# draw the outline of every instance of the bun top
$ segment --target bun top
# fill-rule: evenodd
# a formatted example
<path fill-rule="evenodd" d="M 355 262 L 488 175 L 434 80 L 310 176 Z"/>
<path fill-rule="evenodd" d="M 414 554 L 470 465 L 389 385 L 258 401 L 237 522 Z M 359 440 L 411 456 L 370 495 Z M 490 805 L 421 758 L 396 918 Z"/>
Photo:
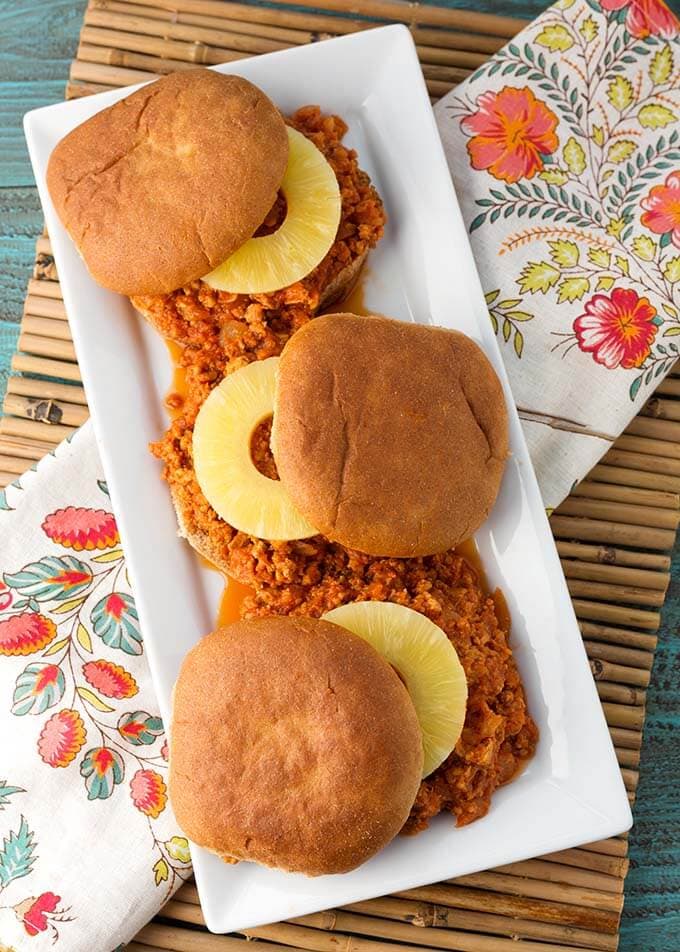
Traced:
<path fill-rule="evenodd" d="M 202 639 L 185 657 L 175 689 L 171 730 L 170 791 L 173 808 L 181 828 L 195 842 L 224 856 L 313 875 L 346 872 L 367 860 L 396 836 L 407 818 L 419 787 L 423 763 L 422 738 L 416 714 L 408 692 L 392 668 L 368 643 L 335 624 L 307 617 L 275 617 L 239 621 Z"/>
<path fill-rule="evenodd" d="M 501 385 L 485 354 L 471 339 L 455 331 L 391 320 L 383 317 L 336 314 L 317 318 L 298 331 L 285 346 L 280 360 L 272 439 L 279 476 L 299 511 L 326 537 L 371 555 L 401 557 L 428 555 L 447 550 L 472 535 L 487 517 L 497 496 L 508 451 L 507 412 Z"/>
<path fill-rule="evenodd" d="M 200 68 L 171 74 L 147 85 L 86 121 L 61 140 L 51 154 L 46 181 L 55 207 L 95 279 L 103 286 L 127 295 L 165 294 L 210 272 L 255 233 L 273 204 L 287 164 L 288 141 L 284 119 L 266 95 L 245 79 Z"/>

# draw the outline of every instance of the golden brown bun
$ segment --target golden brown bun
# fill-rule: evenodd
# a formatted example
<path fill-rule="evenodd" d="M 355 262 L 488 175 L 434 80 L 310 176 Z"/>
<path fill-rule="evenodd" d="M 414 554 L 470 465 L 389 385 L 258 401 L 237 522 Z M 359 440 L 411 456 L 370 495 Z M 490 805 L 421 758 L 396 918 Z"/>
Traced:
<path fill-rule="evenodd" d="M 176 72 L 148 85 L 96 115 L 68 134 L 53 150 L 47 170 L 48 187 L 57 212 L 78 247 L 92 276 L 103 286 L 127 295 L 167 293 L 210 272 L 254 234 L 273 204 L 286 167 L 289 143 L 283 117 L 262 91 L 244 79 L 204 69 Z"/>
<path fill-rule="evenodd" d="M 507 413 L 501 385 L 488 359 L 472 340 L 455 331 L 391 320 L 383 317 L 338 314 L 322 316 L 300 329 L 287 344 L 281 356 L 272 438 L 279 475 L 298 509 L 323 535 L 348 547 L 379 556 L 409 557 L 442 552 L 471 536 L 486 519 L 498 493 L 508 451 Z"/>
<path fill-rule="evenodd" d="M 204 638 L 185 657 L 175 689 L 171 730 L 170 797 L 179 825 L 192 841 L 218 853 L 312 876 L 349 871 L 367 860 L 394 838 L 404 824 L 419 788 L 423 759 L 421 734 L 415 710 L 406 689 L 388 663 L 367 643 L 337 625 L 306 617 L 273 617 L 239 621 Z"/>

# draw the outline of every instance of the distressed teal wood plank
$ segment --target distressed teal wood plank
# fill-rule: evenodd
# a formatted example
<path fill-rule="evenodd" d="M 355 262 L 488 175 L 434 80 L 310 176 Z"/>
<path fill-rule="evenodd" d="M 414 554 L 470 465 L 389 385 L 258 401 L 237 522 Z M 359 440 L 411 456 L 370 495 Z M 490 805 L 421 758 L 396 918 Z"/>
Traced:
<path fill-rule="evenodd" d="M 631 835 L 631 868 L 626 884 L 626 899 L 619 952 L 676 952 L 680 947 L 680 796 L 678 792 L 680 777 L 680 638 L 680 542 L 673 552 L 672 578 L 662 616 L 662 625 L 649 693 L 638 796 L 634 811 L 635 825 Z"/>
<path fill-rule="evenodd" d="M 530 19 L 536 16 L 550 4 L 544 0 L 501 0 L 437 0 L 433 3 L 429 0 L 420 0 L 425 5 L 433 5 L 451 8 L 470 9 L 480 12 L 494 13 L 503 16 L 510 16 Z M 265 0 L 244 0 L 252 6 L 269 7 L 278 5 L 275 3 L 270 3 Z M 294 2 L 286 5 L 293 10 L 299 10 L 305 12 L 311 12 L 309 7 L 296 6 Z M 334 11 L 323 10 L 323 4 L 320 4 L 317 12 L 334 15 Z M 356 0 L 353 7 L 361 13 L 361 0 Z"/>
<path fill-rule="evenodd" d="M 0 392 L 4 393 L 11 355 L 15 349 L 26 284 L 32 270 L 35 240 L 42 227 L 42 216 L 22 132 L 22 116 L 30 109 L 61 100 L 70 63 L 75 53 L 85 5 L 85 0 L 0 0 Z"/>
<path fill-rule="evenodd" d="M 21 117 L 26 110 L 61 100 L 70 62 L 74 55 L 85 6 L 84 0 L 0 0 L 0 392 L 4 392 L 6 374 L 15 344 L 27 280 L 32 270 L 35 238 L 43 225 L 21 129 Z M 676 634 L 680 626 L 680 547 L 674 552 L 673 580 L 663 615 L 663 624 L 649 700 L 639 795 L 635 810 L 636 825 L 631 836 L 632 867 L 627 884 L 627 895 L 619 952 L 676 952 L 680 947 L 680 750 L 677 739 L 680 728 L 679 702 L 680 644 Z M 542 0 L 461 0 L 439 4 L 529 18 L 539 13 L 547 4 Z M 680 0 L 673 0 L 670 7 L 679 13 Z"/>
<path fill-rule="evenodd" d="M 27 82 L 2 82 L 0 101 L 0 153 L 2 160 L 0 167 L 0 187 L 11 185 L 33 186 L 34 182 L 31 170 L 22 127 L 23 115 L 29 110 L 63 99 L 64 83 L 63 78 L 48 80 L 39 80 Z"/>

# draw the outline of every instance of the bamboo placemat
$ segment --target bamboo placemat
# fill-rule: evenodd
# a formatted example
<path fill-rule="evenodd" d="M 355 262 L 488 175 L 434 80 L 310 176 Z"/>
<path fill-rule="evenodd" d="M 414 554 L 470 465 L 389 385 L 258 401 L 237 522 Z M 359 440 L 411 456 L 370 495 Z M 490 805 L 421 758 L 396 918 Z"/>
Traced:
<path fill-rule="evenodd" d="M 552 527 L 630 800 L 635 798 L 646 697 L 670 566 L 670 556 L 680 515 L 680 371 L 673 372 L 602 460 L 551 517 Z M 563 952 L 581 950 L 615 951 L 628 863 L 626 835 L 399 894 L 248 931 L 247 937 L 261 939 L 267 951 L 297 948 L 331 952 L 385 952 L 414 947 L 472 952 Z M 360 6 L 341 0 L 325 0 L 326 15 L 210 0 L 90 0 L 66 91 L 69 98 L 153 78 L 157 74 L 201 64 L 214 64 L 396 21 L 407 23 L 414 36 L 431 97 L 438 97 L 466 76 L 524 25 L 518 20 L 389 0 L 364 0 Z M 34 276 L 29 282 L 20 334 L 0 425 L 0 486 L 6 485 L 86 420 L 88 411 L 48 237 L 44 234 L 37 242 Z M 163 949 L 181 952 L 224 952 L 243 943 L 243 937 L 216 937 L 205 931 L 194 885 L 184 886 L 128 948 L 134 952 Z M 319 0 L 297 0 L 297 7 L 319 7 Z"/>

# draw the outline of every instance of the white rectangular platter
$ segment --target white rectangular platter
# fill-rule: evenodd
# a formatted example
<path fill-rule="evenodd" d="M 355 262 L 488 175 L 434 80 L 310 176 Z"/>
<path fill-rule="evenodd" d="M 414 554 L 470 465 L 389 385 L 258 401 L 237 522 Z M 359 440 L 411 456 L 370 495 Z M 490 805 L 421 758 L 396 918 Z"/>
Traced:
<path fill-rule="evenodd" d="M 620 833 L 631 824 L 630 810 L 515 409 L 510 413 L 511 456 L 496 507 L 476 538 L 491 585 L 502 588 L 512 616 L 512 641 L 532 713 L 542 732 L 537 753 L 519 778 L 495 794 L 488 816 L 458 831 L 450 815 L 441 816 L 417 837 L 400 837 L 371 861 L 348 875 L 311 879 L 243 863 L 230 867 L 202 849 L 193 848 L 196 878 L 207 924 L 215 932 L 232 931 L 434 882 Z M 457 328 L 481 343 L 503 381 L 509 406 L 512 399 L 411 37 L 405 27 L 391 26 L 217 67 L 220 71 L 242 74 L 263 88 L 285 114 L 309 102 L 341 115 L 350 126 L 347 142 L 355 148 L 384 200 L 389 218 L 384 240 L 371 255 L 363 285 L 365 302 L 372 310 L 401 319 Z M 44 181 L 50 151 L 69 130 L 131 91 L 118 90 L 33 111 L 25 117 L 25 130 L 102 458 L 129 563 L 147 651 L 163 717 L 169 724 L 172 687 L 183 655 L 213 624 L 221 584 L 216 574 L 201 568 L 186 543 L 178 538 L 174 513 L 159 468 L 146 446 L 161 435 L 166 422 L 162 402 L 172 377 L 165 345 L 135 314 L 128 301 L 95 285 L 55 214 Z"/>

